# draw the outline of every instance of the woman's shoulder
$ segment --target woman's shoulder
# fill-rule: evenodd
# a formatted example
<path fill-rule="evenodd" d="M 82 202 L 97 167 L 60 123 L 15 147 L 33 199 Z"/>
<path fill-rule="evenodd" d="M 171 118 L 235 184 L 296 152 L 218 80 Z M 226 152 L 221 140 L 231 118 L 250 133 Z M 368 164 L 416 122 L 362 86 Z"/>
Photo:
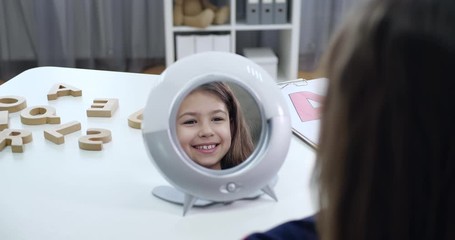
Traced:
<path fill-rule="evenodd" d="M 265 232 L 261 233 L 255 233 L 245 238 L 245 240 L 278 240 L 283 239 L 290 240 L 294 239 L 311 240 L 317 240 L 318 238 L 316 230 L 315 217 L 313 214 L 313 216 L 298 220 L 290 221 L 277 226 Z"/>

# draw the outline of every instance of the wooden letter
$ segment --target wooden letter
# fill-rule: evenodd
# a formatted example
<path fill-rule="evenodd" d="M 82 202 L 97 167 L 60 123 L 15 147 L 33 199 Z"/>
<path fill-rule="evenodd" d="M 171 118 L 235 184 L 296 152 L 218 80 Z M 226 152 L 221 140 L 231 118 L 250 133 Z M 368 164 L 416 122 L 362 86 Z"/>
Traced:
<path fill-rule="evenodd" d="M 71 95 L 71 96 L 75 97 L 82 96 L 82 92 L 81 90 L 69 85 L 62 83 L 58 83 L 53 86 L 47 95 L 48 100 L 54 100 L 58 98 L 58 97 Z"/>
<path fill-rule="evenodd" d="M 17 112 L 23 109 L 27 106 L 25 98 L 18 96 L 4 96 L 0 97 L 0 111 L 1 111 L 5 110 L 11 112 L 9 113 Z"/>
<path fill-rule="evenodd" d="M 132 128 L 141 129 L 142 122 L 143 118 L 143 110 L 145 109 L 141 109 L 136 112 L 130 115 L 128 119 L 128 125 Z"/>
<path fill-rule="evenodd" d="M 79 148 L 85 150 L 98 151 L 102 150 L 102 146 L 104 142 L 105 143 L 110 142 L 112 138 L 111 135 L 111 131 L 106 129 L 94 128 L 92 128 L 87 130 L 87 135 L 79 138 Z"/>
<path fill-rule="evenodd" d="M 91 104 L 91 108 L 87 109 L 87 116 L 90 117 L 112 117 L 113 114 L 118 107 L 118 99 L 110 98 L 112 99 L 96 99 L 94 100 L 92 106 Z"/>
<path fill-rule="evenodd" d="M 4 130 L 4 129 L 8 128 L 9 122 L 9 115 L 8 111 L 0 111 L 0 131 Z"/>
<path fill-rule="evenodd" d="M 56 128 L 49 130 L 45 130 L 44 133 L 44 137 L 48 140 L 58 145 L 64 143 L 64 135 L 67 135 L 74 132 L 81 130 L 81 125 L 78 121 L 74 121 L 61 125 Z"/>
<path fill-rule="evenodd" d="M 2 151 L 5 147 L 6 146 L 10 145 L 13 153 L 19 153 L 23 152 L 23 145 L 32 141 L 32 134 L 30 131 L 22 129 L 18 130 L 19 129 L 4 129 L 4 130 L 0 132 L 0 151 Z"/>
<path fill-rule="evenodd" d="M 23 110 L 21 113 L 21 121 L 23 124 L 30 125 L 35 125 L 48 124 L 46 123 L 53 124 L 60 124 L 60 117 L 56 116 L 56 109 L 51 106 L 35 106 Z"/>

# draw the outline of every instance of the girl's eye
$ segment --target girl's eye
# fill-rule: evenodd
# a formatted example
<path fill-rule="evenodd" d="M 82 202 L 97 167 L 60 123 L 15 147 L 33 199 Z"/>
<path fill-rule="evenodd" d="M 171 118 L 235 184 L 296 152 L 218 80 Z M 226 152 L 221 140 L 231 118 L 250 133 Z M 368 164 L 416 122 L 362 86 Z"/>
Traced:
<path fill-rule="evenodd" d="M 224 118 L 220 117 L 215 117 L 214 116 L 213 121 L 217 122 L 222 121 L 224 121 Z"/>
<path fill-rule="evenodd" d="M 185 125 L 193 125 L 197 123 L 196 120 L 187 120 L 182 123 Z"/>

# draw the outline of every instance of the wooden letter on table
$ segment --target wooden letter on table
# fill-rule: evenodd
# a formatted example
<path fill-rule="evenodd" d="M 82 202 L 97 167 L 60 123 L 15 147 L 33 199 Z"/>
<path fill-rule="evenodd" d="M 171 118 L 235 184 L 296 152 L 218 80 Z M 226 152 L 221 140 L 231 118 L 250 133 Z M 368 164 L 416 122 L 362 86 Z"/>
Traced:
<path fill-rule="evenodd" d="M 10 112 L 11 113 L 17 112 L 23 109 L 27 106 L 25 98 L 18 96 L 4 96 L 0 97 L 0 111 L 1 111 L 5 110 Z"/>
<path fill-rule="evenodd" d="M 130 115 L 128 119 L 128 125 L 132 128 L 141 129 L 142 122 L 143 118 L 143 110 L 144 110 L 143 108 Z"/>
<path fill-rule="evenodd" d="M 13 153 L 22 153 L 23 151 L 23 145 L 32 141 L 32 134 L 30 131 L 22 129 L 4 129 L 4 130 L 0 132 L 0 151 L 2 151 L 5 147 L 6 146 L 10 145 Z"/>
<path fill-rule="evenodd" d="M 111 135 L 111 131 L 106 129 L 94 128 L 92 128 L 87 130 L 87 135 L 79 138 L 79 148 L 85 150 L 98 151 L 102 150 L 103 143 L 105 143 L 110 142 L 112 138 Z"/>
<path fill-rule="evenodd" d="M 92 106 L 91 104 L 91 108 L 87 109 L 87 116 L 90 117 L 111 117 L 118 107 L 118 99 L 112 98 L 110 99 L 96 99 L 94 100 Z"/>
<path fill-rule="evenodd" d="M 70 95 L 74 97 L 82 96 L 82 92 L 81 90 L 67 84 L 62 83 L 58 83 L 53 86 L 47 95 L 48 100 L 54 100 L 61 96 L 66 96 Z"/>
<path fill-rule="evenodd" d="M 35 125 L 48 124 L 46 123 L 53 124 L 60 124 L 60 117 L 56 116 L 56 111 L 54 107 L 50 106 L 46 106 L 42 105 L 43 106 L 36 106 L 25 109 L 21 112 L 21 121 L 23 124 L 30 125 Z"/>
<path fill-rule="evenodd" d="M 61 125 L 54 129 L 44 131 L 44 137 L 48 140 L 56 144 L 60 144 L 64 143 L 64 135 L 67 135 L 74 132 L 81 130 L 81 126 L 80 122 L 74 121 Z"/>
<path fill-rule="evenodd" d="M 9 122 L 9 112 L 7 111 L 1 111 L 0 109 L 0 131 L 5 129 L 8 128 Z"/>

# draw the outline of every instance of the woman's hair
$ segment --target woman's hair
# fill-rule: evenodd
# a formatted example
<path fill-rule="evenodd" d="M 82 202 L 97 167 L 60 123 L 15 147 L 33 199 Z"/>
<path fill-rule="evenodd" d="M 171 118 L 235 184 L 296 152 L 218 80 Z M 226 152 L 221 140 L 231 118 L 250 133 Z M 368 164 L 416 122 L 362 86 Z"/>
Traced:
<path fill-rule="evenodd" d="M 345 23 L 337 34 L 324 61 L 324 70 L 330 81 L 322 111 L 321 133 L 314 176 L 319 188 L 320 214 L 318 220 L 318 226 L 321 239 L 339 240 L 378 239 L 455 239 L 455 72 L 455 0 L 373 0 L 355 12 Z"/>
<path fill-rule="evenodd" d="M 249 157 L 253 150 L 253 143 L 249 128 L 246 122 L 240 105 L 237 99 L 228 85 L 222 82 L 210 82 L 197 87 L 194 91 L 205 91 L 215 95 L 225 104 L 229 114 L 230 119 L 231 141 L 231 146 L 228 152 L 221 160 L 221 169 L 227 169 L 238 165 Z"/>

